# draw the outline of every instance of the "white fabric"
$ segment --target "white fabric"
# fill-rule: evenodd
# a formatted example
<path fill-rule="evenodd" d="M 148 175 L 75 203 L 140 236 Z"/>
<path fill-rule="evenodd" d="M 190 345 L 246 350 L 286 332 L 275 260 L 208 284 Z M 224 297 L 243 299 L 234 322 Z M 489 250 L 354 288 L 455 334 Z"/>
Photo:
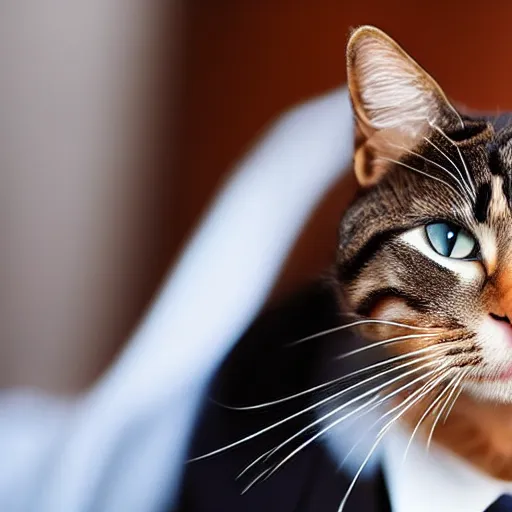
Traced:
<path fill-rule="evenodd" d="M 385 438 L 383 454 L 383 468 L 393 512 L 483 512 L 497 499 L 503 494 L 512 494 L 512 483 L 499 481 L 480 472 L 466 462 L 433 443 L 427 453 L 424 441 L 415 439 L 411 445 L 404 463 L 404 455 L 410 435 L 399 427 L 395 427 Z"/>
<path fill-rule="evenodd" d="M 299 107 L 282 117 L 258 146 L 241 164 L 218 196 L 147 315 L 122 354 L 102 380 L 76 404 L 60 404 L 44 397 L 35 397 L 33 401 L 0 399 L 0 447 L 3 463 L 0 479 L 0 510 L 12 512 L 36 511 L 41 512 L 150 512 L 164 510 L 175 495 L 183 466 L 185 451 L 200 398 L 212 373 L 261 307 L 293 243 L 314 207 L 352 159 L 352 120 L 347 91 L 338 91 Z"/>

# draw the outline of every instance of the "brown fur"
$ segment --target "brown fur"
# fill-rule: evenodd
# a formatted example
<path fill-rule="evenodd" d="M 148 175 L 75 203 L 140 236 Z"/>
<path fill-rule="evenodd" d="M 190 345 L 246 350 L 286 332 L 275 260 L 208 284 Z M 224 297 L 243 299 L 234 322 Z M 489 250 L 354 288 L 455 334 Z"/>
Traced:
<path fill-rule="evenodd" d="M 491 403 L 478 401 L 464 393 L 458 398 L 445 424 L 442 420 L 437 423 L 434 433 L 433 439 L 470 463 L 485 473 L 502 480 L 512 481 L 512 405 Z M 415 426 L 430 401 L 426 400 L 411 411 L 404 419 L 411 429 Z M 434 409 L 432 413 L 422 423 L 421 430 L 424 440 L 428 437 L 438 410 Z"/>
<path fill-rule="evenodd" d="M 367 318 L 396 321 L 422 328 L 421 332 L 429 336 L 390 346 L 389 354 L 403 354 L 438 345 L 442 351 L 431 357 L 450 368 L 459 376 L 462 369 L 468 370 L 463 382 L 491 381 L 487 374 L 482 342 L 471 326 L 474 319 L 493 315 L 512 318 L 512 267 L 509 262 L 512 251 L 512 124 L 505 118 L 472 117 L 457 113 L 436 82 L 391 39 L 373 27 L 362 27 L 351 36 L 347 52 L 349 84 L 356 122 L 355 172 L 362 189 L 340 224 L 337 262 L 341 306 L 343 310 Z M 446 423 L 439 422 L 433 438 L 489 475 L 512 481 L 512 405 L 475 398 L 464 392 L 457 400 Z M 438 219 L 451 221 L 471 233 L 490 233 L 494 252 L 482 253 L 478 276 L 475 282 L 463 282 L 453 272 L 405 244 L 399 235 Z M 365 340 L 379 340 L 412 333 L 404 328 L 374 324 L 359 329 Z M 439 387 L 405 415 L 405 421 L 413 428 L 431 401 L 445 387 Z M 467 162 L 468 186 L 474 186 L 475 195 L 470 197 L 465 193 L 463 167 Z M 422 431 L 429 432 L 439 408 L 435 408 L 422 425 Z M 485 201 L 485 187 L 499 198 L 499 204 Z M 460 179 L 455 170 L 455 160 L 459 165 Z"/>

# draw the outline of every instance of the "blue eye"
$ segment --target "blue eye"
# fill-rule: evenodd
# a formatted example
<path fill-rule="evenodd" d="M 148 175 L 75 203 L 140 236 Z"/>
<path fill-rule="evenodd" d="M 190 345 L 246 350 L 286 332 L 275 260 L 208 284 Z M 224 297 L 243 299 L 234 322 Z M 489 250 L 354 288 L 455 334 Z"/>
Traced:
<path fill-rule="evenodd" d="M 426 235 L 433 249 L 439 254 L 443 256 L 458 259 L 472 259 L 476 256 L 477 248 L 477 244 L 475 238 L 462 228 L 449 223 L 440 222 L 427 225 L 425 228 Z"/>

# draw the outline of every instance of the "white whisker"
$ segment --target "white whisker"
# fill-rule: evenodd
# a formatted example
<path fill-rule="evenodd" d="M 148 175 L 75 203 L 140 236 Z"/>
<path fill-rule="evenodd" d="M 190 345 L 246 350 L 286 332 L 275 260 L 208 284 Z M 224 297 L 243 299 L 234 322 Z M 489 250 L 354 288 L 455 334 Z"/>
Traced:
<path fill-rule="evenodd" d="M 455 163 L 446 152 L 443 151 L 438 145 L 434 144 L 431 140 L 426 137 L 422 138 L 433 147 L 450 162 L 457 172 L 465 185 L 465 189 L 469 196 L 474 198 L 474 194 L 473 192 L 469 187 L 467 183 L 464 178 L 462 173 L 458 167 Z"/>
<path fill-rule="evenodd" d="M 423 160 L 424 161 L 433 165 L 445 172 L 448 175 L 464 190 L 466 189 L 463 184 L 457 176 L 456 176 L 450 171 L 445 167 L 441 165 L 437 162 L 426 157 L 403 146 L 388 142 L 388 144 L 398 149 L 400 149 L 407 153 Z"/>
<path fill-rule="evenodd" d="M 383 376 L 395 370 L 396 369 L 390 369 L 370 377 L 321 400 L 291 415 L 268 426 L 258 431 L 239 440 L 220 448 L 197 457 L 188 460 L 189 463 L 197 461 L 216 455 L 253 439 L 279 426 L 288 422 L 297 417 L 337 398 L 342 395 Z M 414 374 L 414 371 L 418 371 L 418 369 L 414 369 L 409 372 Z M 395 378 L 388 383 L 392 383 L 399 378 Z M 404 376 L 408 375 L 410 373 L 406 373 Z M 378 390 L 376 387 L 374 391 Z"/>
<path fill-rule="evenodd" d="M 431 411 L 443 396 L 445 392 L 449 389 L 449 384 L 429 405 L 421 416 L 412 432 L 405 450 L 402 460 L 402 466 L 405 462 L 414 438 L 421 425 L 425 419 Z"/>
<path fill-rule="evenodd" d="M 464 376 L 463 372 L 458 378 L 454 377 L 446 387 L 443 391 L 440 396 L 442 396 L 446 391 L 452 387 L 451 393 L 450 393 L 445 401 L 441 407 L 439 412 L 434 421 L 427 440 L 427 452 L 430 448 L 430 446 L 434 433 L 435 429 L 439 420 L 450 401 L 450 399 L 453 395 L 458 385 L 462 380 Z"/>
<path fill-rule="evenodd" d="M 293 457 L 303 449 L 350 416 L 354 414 L 358 410 L 355 410 L 337 419 L 319 431 L 285 457 L 282 461 L 277 464 L 267 476 L 268 478 Z M 423 365 L 383 384 L 345 403 L 341 406 L 320 418 L 307 427 L 309 428 L 318 423 L 339 412 L 353 403 L 379 390 L 384 388 L 401 379 L 415 372 L 438 363 L 434 362 Z M 408 387 L 433 374 L 438 372 L 440 369 L 435 369 L 417 378 L 405 386 Z M 385 401 L 389 399 L 403 391 L 402 387 L 385 397 Z M 285 444 L 298 435 L 296 434 L 284 443 Z"/>
<path fill-rule="evenodd" d="M 254 466 L 268 455 L 271 455 L 275 448 L 271 448 L 258 457 L 241 471 L 236 477 L 235 480 L 238 480 Z"/>
<path fill-rule="evenodd" d="M 443 184 L 452 190 L 456 195 L 460 195 L 460 192 L 456 189 L 449 183 L 444 180 L 425 172 L 421 170 L 399 161 L 386 157 L 380 156 L 379 158 L 401 166 L 416 172 L 429 178 L 439 182 Z"/>
<path fill-rule="evenodd" d="M 268 473 L 271 471 L 271 468 L 267 468 L 260 474 L 258 479 L 257 480 L 257 481 L 250 482 L 245 488 L 243 488 L 240 494 L 242 495 L 246 493 L 250 488 Z"/>
<path fill-rule="evenodd" d="M 304 428 L 300 431 L 295 434 L 279 445 L 267 451 L 251 462 L 242 472 L 238 474 L 236 478 L 237 480 L 245 474 L 250 468 L 254 466 L 263 459 L 267 459 L 276 453 L 282 448 L 299 436 L 308 430 L 308 429 L 314 425 L 312 424 Z M 364 408 L 369 406 L 376 401 L 379 397 L 378 393 L 377 395 L 371 398 L 368 401 L 361 405 L 355 410 L 350 412 L 353 414 Z M 260 481 L 263 476 L 269 472 L 265 470 L 264 474 L 262 473 L 256 477 L 256 479 L 251 482 L 250 486 L 245 488 L 244 491 L 248 491 L 255 484 Z M 350 415 L 350 413 L 346 415 L 347 419 Z"/>
<path fill-rule="evenodd" d="M 377 397 L 372 397 L 369 401 L 355 409 L 341 418 L 339 418 L 335 421 L 341 422 L 352 416 L 360 410 L 370 406 L 373 402 L 379 398 L 378 392 L 395 382 L 389 381 L 383 385 L 373 389 L 345 403 L 322 416 L 314 421 L 292 436 L 272 451 L 274 453 L 281 448 L 311 428 L 323 422 L 330 417 L 338 413 L 342 410 L 365 397 L 373 393 L 377 393 Z M 366 411 L 363 415 L 381 405 L 390 398 L 401 392 L 405 388 L 401 388 L 397 391 L 380 399 L 375 405 Z M 418 358 L 411 362 L 399 366 L 396 370 L 401 370 L 405 367 L 407 367 L 431 358 L 423 357 L 425 358 Z M 425 378 L 423 375 L 404 386 L 408 387 L 416 382 Z M 393 380 L 400 380 L 405 376 L 403 375 Z"/>
<path fill-rule="evenodd" d="M 420 330 L 424 331 L 428 329 L 428 328 L 419 327 L 392 321 L 388 321 L 375 319 L 368 319 L 364 320 L 360 320 L 352 322 L 352 323 L 339 326 L 305 337 L 293 342 L 286 345 L 290 347 L 304 342 L 339 331 L 352 328 L 359 325 L 374 324 L 380 324 L 401 327 L 408 328 L 412 330 Z"/>
<path fill-rule="evenodd" d="M 417 404 L 440 382 L 447 376 L 444 374 L 440 376 L 435 376 L 428 380 L 425 384 L 415 391 L 405 400 L 397 405 L 377 419 L 370 427 L 368 427 L 365 433 L 346 455 L 341 464 L 342 466 L 353 452 L 362 441 L 367 434 L 379 423 L 386 417 L 392 414 L 406 403 L 411 400 L 418 396 Z"/>
<path fill-rule="evenodd" d="M 343 359 L 362 352 L 381 346 L 388 345 L 394 343 L 411 339 L 424 338 L 432 338 L 440 335 L 442 333 L 437 333 L 435 334 L 414 334 L 399 336 L 394 337 L 361 347 L 337 356 L 336 359 Z"/>
<path fill-rule="evenodd" d="M 361 473 L 385 435 L 391 427 L 403 414 L 421 399 L 418 397 L 399 411 L 379 432 L 375 441 L 351 482 L 339 507 L 337 512 L 342 512 L 351 493 Z"/>
<path fill-rule="evenodd" d="M 430 346 L 384 360 L 349 373 L 337 378 L 297 393 L 276 400 L 248 406 L 231 406 L 212 400 L 215 404 L 227 409 L 235 411 L 247 411 L 270 407 L 281 404 L 311 393 L 321 390 L 350 379 L 356 376 L 386 365 L 424 353 L 432 352 L 443 351 L 449 343 L 452 344 L 452 341 L 441 345 Z M 395 371 L 403 367 L 402 365 L 389 370 Z M 421 358 L 425 360 L 429 358 Z M 414 363 L 407 363 L 409 365 Z"/>
<path fill-rule="evenodd" d="M 455 387 L 460 386 L 458 391 L 455 395 L 453 399 L 451 404 L 447 410 L 447 411 L 443 420 L 443 424 L 445 424 L 456 402 L 463 390 L 463 387 L 459 385 L 462 383 L 462 378 L 461 381 Z M 465 372 L 464 370 L 464 377 L 468 372 L 469 374 L 469 369 L 468 368 Z"/>
<path fill-rule="evenodd" d="M 271 456 L 279 449 L 303 433 L 317 424 L 324 421 L 330 416 L 339 412 L 344 408 L 344 405 L 328 413 L 303 429 L 272 450 L 270 450 L 261 455 L 246 468 L 236 477 L 238 478 L 248 471 L 247 470 L 268 455 Z M 358 418 L 362 417 L 379 406 L 385 401 L 395 395 L 394 394 L 385 397 L 372 407 L 363 412 Z M 406 367 L 429 359 L 429 357 L 423 357 L 395 368 L 395 370 L 400 370 Z M 443 347 L 428 347 L 425 349 L 421 349 L 406 355 L 412 356 L 416 354 L 428 351 L 428 349 L 436 349 L 438 350 Z M 355 410 L 353 412 L 354 414 L 360 410 L 371 405 L 378 396 L 377 396 Z M 408 387 L 417 381 L 413 381 L 405 386 Z M 349 414 L 343 419 L 346 419 L 353 414 Z M 402 391 L 404 389 L 401 388 L 396 394 Z M 423 376 L 416 380 L 420 380 L 424 378 Z M 385 414 L 379 421 L 386 416 Z M 419 391 L 425 387 L 424 385 Z M 351 450 L 347 456 L 350 454 Z"/>
<path fill-rule="evenodd" d="M 446 133 L 434 124 L 429 122 L 430 126 L 440 133 L 441 135 L 455 147 L 459 155 L 459 157 L 464 167 L 466 175 L 468 179 L 468 182 L 471 186 L 474 197 L 476 197 L 476 189 L 475 187 L 467 166 L 465 160 L 459 147 Z"/>

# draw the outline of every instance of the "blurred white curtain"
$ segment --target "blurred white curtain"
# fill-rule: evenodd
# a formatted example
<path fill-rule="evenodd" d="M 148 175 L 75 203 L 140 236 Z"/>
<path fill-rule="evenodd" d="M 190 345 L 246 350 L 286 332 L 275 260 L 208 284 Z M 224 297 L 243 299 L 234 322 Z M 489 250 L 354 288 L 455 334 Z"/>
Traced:
<path fill-rule="evenodd" d="M 347 91 L 340 91 L 306 104 L 285 115 L 241 164 L 219 195 L 139 328 L 107 375 L 79 402 L 65 405 L 38 399 L 32 403 L 17 399 L 9 406 L 4 399 L 4 422 L 0 423 L 0 452 L 5 460 L 18 460 L 17 473 L 5 465 L 0 475 L 0 509 L 14 511 L 62 512 L 163 511 L 176 494 L 195 415 L 206 384 L 224 355 L 240 336 L 261 307 L 293 243 L 314 207 L 350 161 L 352 146 L 352 122 Z"/>

